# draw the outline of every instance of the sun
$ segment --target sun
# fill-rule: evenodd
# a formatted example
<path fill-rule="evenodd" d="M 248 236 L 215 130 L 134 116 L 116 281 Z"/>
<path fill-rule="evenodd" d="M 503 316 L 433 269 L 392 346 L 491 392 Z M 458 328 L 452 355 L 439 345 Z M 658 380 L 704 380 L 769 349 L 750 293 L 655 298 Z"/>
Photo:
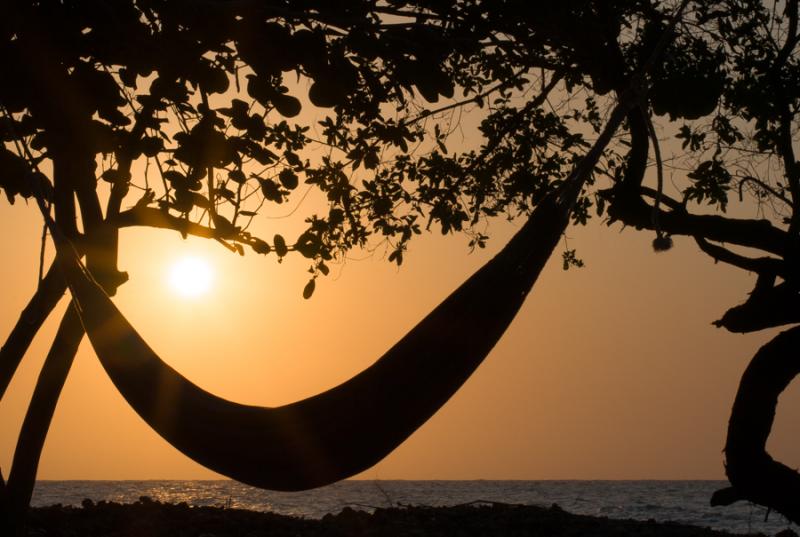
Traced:
<path fill-rule="evenodd" d="M 177 294 L 186 298 L 196 298 L 208 293 L 213 282 L 213 272 L 210 265 L 207 260 L 197 257 L 185 257 L 172 264 L 169 271 L 168 282 L 171 289 Z"/>

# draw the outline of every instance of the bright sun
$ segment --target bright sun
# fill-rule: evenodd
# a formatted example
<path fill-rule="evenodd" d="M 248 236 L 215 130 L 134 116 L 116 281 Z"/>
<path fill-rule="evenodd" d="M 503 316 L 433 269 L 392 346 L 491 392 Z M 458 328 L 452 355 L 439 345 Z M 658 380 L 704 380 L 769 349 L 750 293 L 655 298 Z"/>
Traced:
<path fill-rule="evenodd" d="M 208 262 L 202 258 L 194 257 L 186 257 L 179 260 L 172 265 L 169 272 L 169 285 L 176 293 L 184 297 L 191 298 L 198 297 L 208 292 L 212 284 L 213 276 L 211 268 Z"/>

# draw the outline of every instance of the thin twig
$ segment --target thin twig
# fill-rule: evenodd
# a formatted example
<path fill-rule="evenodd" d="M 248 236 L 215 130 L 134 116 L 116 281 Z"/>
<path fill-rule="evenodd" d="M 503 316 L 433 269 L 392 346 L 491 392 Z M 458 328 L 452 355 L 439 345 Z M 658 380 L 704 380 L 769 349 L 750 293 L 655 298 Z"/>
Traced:
<path fill-rule="evenodd" d="M 503 81 L 491 87 L 487 90 L 473 97 L 452 103 L 435 110 L 429 111 L 424 111 L 415 118 L 403 122 L 402 125 L 411 125 L 431 116 L 472 103 L 477 103 L 484 98 L 497 91 L 510 86 L 511 82 L 519 78 L 525 71 L 520 71 L 512 76 L 509 80 Z"/>

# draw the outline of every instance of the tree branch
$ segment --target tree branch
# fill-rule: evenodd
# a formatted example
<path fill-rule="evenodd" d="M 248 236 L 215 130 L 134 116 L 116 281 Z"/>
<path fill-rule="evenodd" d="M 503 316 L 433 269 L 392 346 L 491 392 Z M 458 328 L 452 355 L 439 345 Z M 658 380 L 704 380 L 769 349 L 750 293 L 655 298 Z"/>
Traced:
<path fill-rule="evenodd" d="M 662 231 L 672 235 L 698 236 L 709 240 L 759 249 L 783 257 L 788 253 L 791 241 L 788 233 L 773 226 L 771 222 L 765 219 L 737 219 L 724 217 L 717 215 L 701 215 L 691 214 L 683 210 L 659 211 L 658 218 Z M 610 201 L 608 214 L 612 221 L 618 220 L 625 225 L 631 226 L 637 229 L 654 229 L 652 222 L 652 207 L 636 194 L 630 194 L 616 187 L 600 192 Z"/>
<path fill-rule="evenodd" d="M 717 262 L 722 262 L 732 265 L 750 272 L 755 272 L 759 274 L 767 274 L 776 275 L 785 278 L 787 277 L 786 268 L 782 260 L 770 257 L 751 258 L 737 254 L 719 245 L 712 244 L 704 238 L 696 235 L 694 239 L 702 251 L 711 257 Z"/>
<path fill-rule="evenodd" d="M 732 332 L 741 333 L 746 333 L 785 325 L 800 322 L 800 295 L 797 288 L 786 282 L 776 286 L 768 285 L 762 285 L 759 281 L 747 301 L 726 311 L 722 318 L 712 323 L 718 327 L 722 327 Z"/>
<path fill-rule="evenodd" d="M 739 500 L 747 500 L 774 509 L 795 523 L 800 523 L 800 474 L 775 460 L 766 452 L 765 446 L 773 424 L 778 397 L 800 371 L 800 361 L 796 360 L 797 350 L 800 346 L 800 327 L 795 327 L 780 334 L 758 351 L 744 373 L 732 409 L 725 448 L 726 460 L 726 473 L 733 487 L 716 492 L 712 498 L 712 505 L 726 505 Z"/>
<path fill-rule="evenodd" d="M 23 423 L 15 451 L 12 465 L 6 488 L 9 505 L 15 526 L 21 528 L 33 490 L 42 448 L 63 386 L 84 332 L 76 307 L 71 303 L 63 318 L 42 369 Z"/>
<path fill-rule="evenodd" d="M 17 368 L 38 330 L 54 308 L 66 290 L 66 284 L 58 266 L 57 260 L 50 267 L 45 277 L 28 303 L 23 310 L 17 322 L 0 350 L 0 399 L 1 401 L 9 384 Z"/>
<path fill-rule="evenodd" d="M 788 0 L 783 13 L 788 17 L 789 23 L 787 31 L 787 37 L 778 54 L 772 67 L 774 72 L 782 68 L 788 60 L 793 50 L 800 40 L 800 34 L 797 33 L 798 27 L 798 8 L 800 4 L 799 0 Z"/>
<path fill-rule="evenodd" d="M 793 116 L 789 110 L 788 104 L 785 104 L 781 113 L 779 127 L 779 134 L 777 144 L 778 149 L 783 161 L 784 171 L 789 187 L 792 198 L 792 215 L 789 229 L 790 233 L 796 233 L 800 224 L 800 171 L 798 168 L 793 148 L 792 131 L 791 133 Z"/>
<path fill-rule="evenodd" d="M 786 96 L 780 81 L 780 72 L 789 58 L 798 41 L 798 0 L 788 0 L 784 11 L 789 21 L 786 39 L 769 71 L 769 76 L 777 89 L 777 97 L 780 109 L 778 132 L 777 148 L 783 161 L 784 171 L 792 198 L 792 216 L 789 231 L 793 233 L 797 231 L 800 226 L 800 176 L 794 152 L 792 136 L 792 123 L 794 116 L 790 110 L 791 99 Z"/>
<path fill-rule="evenodd" d="M 216 238 L 219 236 L 216 230 L 172 215 L 159 209 L 147 207 L 137 207 L 120 213 L 120 214 L 110 222 L 119 228 L 127 227 L 140 226 L 174 230 L 186 235 L 186 234 L 205 238 Z"/>
<path fill-rule="evenodd" d="M 763 181 L 753 176 L 748 175 L 740 179 L 738 187 L 739 199 L 741 202 L 743 199 L 743 188 L 746 183 L 751 182 L 755 184 L 757 188 L 764 190 L 777 199 L 792 207 L 792 201 Z"/>
<path fill-rule="evenodd" d="M 684 211 L 685 207 L 682 203 L 668 196 L 662 192 L 659 192 L 655 189 L 645 186 L 641 186 L 640 191 L 642 195 L 653 199 L 660 197 L 660 202 L 674 211 Z"/>

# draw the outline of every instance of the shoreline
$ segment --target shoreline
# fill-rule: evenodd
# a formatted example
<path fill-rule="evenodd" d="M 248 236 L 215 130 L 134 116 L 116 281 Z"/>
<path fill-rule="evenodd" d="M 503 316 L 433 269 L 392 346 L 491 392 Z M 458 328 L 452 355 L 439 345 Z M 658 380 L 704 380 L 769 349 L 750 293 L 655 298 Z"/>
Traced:
<path fill-rule="evenodd" d="M 634 520 L 572 514 L 554 504 L 550 507 L 489 502 L 477 502 L 447 507 L 431 507 L 417 506 L 377 508 L 372 513 L 346 507 L 338 513 L 315 519 L 235 508 L 199 506 L 191 506 L 186 503 L 163 503 L 144 496 L 135 502 L 123 504 L 115 502 L 84 500 L 80 507 L 57 505 L 31 508 L 28 517 L 28 535 L 43 537 L 81 536 L 90 537 L 152 537 L 183 536 L 216 537 L 250 536 L 291 537 L 353 536 L 374 537 L 392 536 L 527 537 L 627 537 L 717 537 L 743 535 L 678 523 Z"/>

